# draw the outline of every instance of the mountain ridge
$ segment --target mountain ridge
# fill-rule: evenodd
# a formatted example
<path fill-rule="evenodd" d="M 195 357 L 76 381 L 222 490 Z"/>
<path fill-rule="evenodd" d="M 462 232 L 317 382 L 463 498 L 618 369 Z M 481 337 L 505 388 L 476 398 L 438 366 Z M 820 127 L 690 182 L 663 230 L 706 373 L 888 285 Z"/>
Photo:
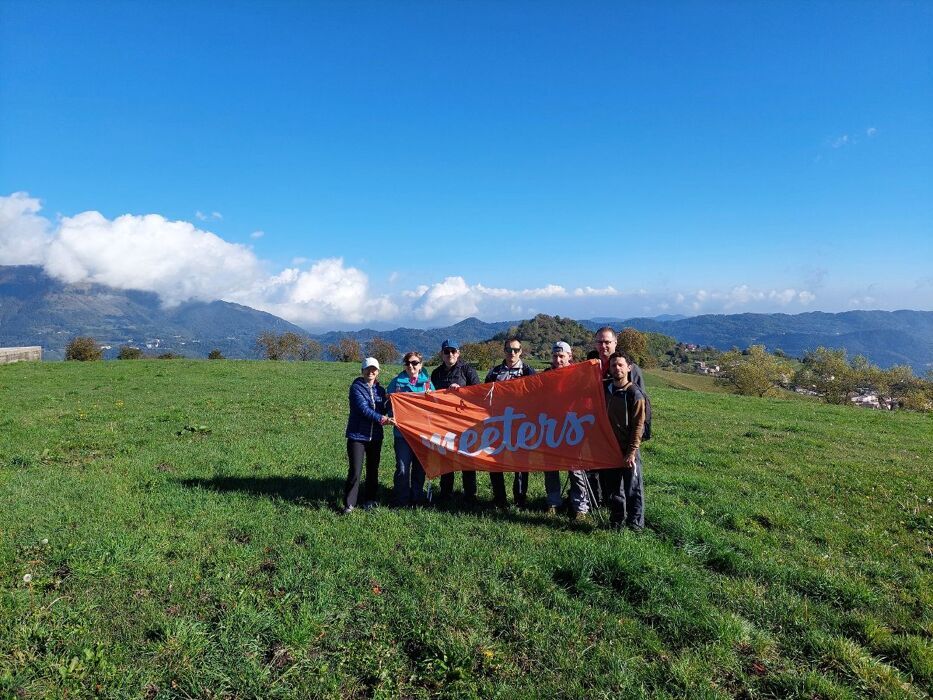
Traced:
<path fill-rule="evenodd" d="M 292 332 L 318 340 L 325 348 L 347 336 L 364 344 L 376 336 L 392 341 L 401 352 L 414 349 L 433 356 L 444 339 L 452 338 L 462 343 L 484 341 L 517 325 L 520 321 L 486 322 L 472 316 L 449 326 L 425 329 L 402 327 L 390 330 L 367 329 L 311 333 L 277 316 L 228 301 L 190 302 L 166 309 L 154 292 L 115 289 L 89 283 L 67 284 L 50 277 L 38 266 L 0 266 L 0 346 L 42 345 L 48 359 L 61 359 L 65 345 L 74 335 L 90 335 L 103 344 L 112 346 L 107 355 L 113 357 L 119 344 L 132 344 L 154 353 L 171 351 L 194 357 L 204 357 L 215 347 L 228 357 L 256 357 L 255 340 L 263 331 Z M 800 314 L 709 314 L 691 317 L 663 316 L 652 318 L 599 317 L 577 321 L 590 331 L 607 324 L 617 328 L 628 326 L 671 336 L 680 341 L 724 349 L 760 344 L 796 357 L 819 346 L 846 348 L 850 356 L 861 354 L 882 367 L 908 363 L 919 375 L 933 368 L 933 311 L 904 310 L 890 311 L 807 312 Z"/>

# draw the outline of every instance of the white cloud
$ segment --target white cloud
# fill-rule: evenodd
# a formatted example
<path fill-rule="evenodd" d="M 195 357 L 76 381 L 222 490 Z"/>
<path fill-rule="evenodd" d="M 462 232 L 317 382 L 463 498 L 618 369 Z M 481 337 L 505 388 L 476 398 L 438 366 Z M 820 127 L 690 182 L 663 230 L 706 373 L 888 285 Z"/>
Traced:
<path fill-rule="evenodd" d="M 195 217 L 200 221 L 217 220 L 223 219 L 223 216 L 220 212 L 214 211 L 209 214 L 206 214 L 198 209 L 195 213 Z"/>
<path fill-rule="evenodd" d="M 327 322 L 356 323 L 373 320 L 387 320 L 395 316 L 398 310 L 395 304 L 385 296 L 371 296 L 367 274 L 355 268 L 345 266 L 341 258 L 330 258 L 315 262 L 308 270 L 302 271 L 296 268 L 287 269 L 263 283 L 259 290 L 251 290 L 240 296 L 245 303 L 301 324 L 316 325 Z"/>
<path fill-rule="evenodd" d="M 7 197 L 0 196 L 0 265 L 31 265 L 40 264 L 44 261 L 45 253 L 49 240 L 49 221 L 37 213 L 41 210 L 41 202 L 24 192 L 17 192 Z"/>
<path fill-rule="evenodd" d="M 838 149 L 844 147 L 853 143 L 848 134 L 844 134 L 834 138 L 830 142 L 831 148 Z"/>
<path fill-rule="evenodd" d="M 111 221 L 97 212 L 90 211 L 62 219 L 57 231 L 48 247 L 45 264 L 48 274 L 68 282 L 88 281 L 123 289 L 136 289 L 157 292 L 166 305 L 174 305 L 190 299 L 207 301 L 229 297 L 234 292 L 252 284 L 262 276 L 261 265 L 253 253 L 243 246 L 227 242 L 212 233 L 198 229 L 189 222 L 167 220 L 159 215 L 123 215 Z"/>
<path fill-rule="evenodd" d="M 868 127 L 866 130 L 866 135 L 870 138 L 876 136 L 879 130 L 875 127 Z"/>
<path fill-rule="evenodd" d="M 255 230 L 257 231 L 253 231 L 250 235 L 250 238 L 255 240 L 264 237 L 265 233 L 264 231 L 260 230 Z"/>
<path fill-rule="evenodd" d="M 610 285 L 604 288 L 595 288 L 588 286 L 574 289 L 573 295 L 577 297 L 594 296 L 617 296 L 621 293 Z"/>
<path fill-rule="evenodd" d="M 215 220 L 221 220 L 223 219 L 223 215 L 219 212 L 214 210 L 211 214 L 211 218 Z"/>
<path fill-rule="evenodd" d="M 408 323 L 415 321 L 443 324 L 475 315 L 485 319 L 517 318 L 535 310 L 580 318 L 629 314 L 636 308 L 708 313 L 804 308 L 816 301 L 813 284 L 806 289 L 786 288 L 760 289 L 744 284 L 722 289 L 673 290 L 669 292 L 650 292 L 646 289 L 620 290 L 612 286 L 569 288 L 556 284 L 514 289 L 468 282 L 463 276 L 449 276 L 440 281 L 391 292 L 391 297 L 372 290 L 367 274 L 336 257 L 317 260 L 294 258 L 290 267 L 276 272 L 247 246 L 231 243 L 187 221 L 170 221 L 159 215 L 125 215 L 109 220 L 95 210 L 60 219 L 55 225 L 40 215 L 40 201 L 23 192 L 0 198 L 0 264 L 42 264 L 49 274 L 68 282 L 94 282 L 122 289 L 153 291 L 169 306 L 192 300 L 228 300 L 265 310 L 307 327 L 337 327 L 378 322 Z M 866 305 L 875 300 L 860 293 L 850 304 Z M 404 278 L 395 270 L 388 275 L 389 285 Z"/>

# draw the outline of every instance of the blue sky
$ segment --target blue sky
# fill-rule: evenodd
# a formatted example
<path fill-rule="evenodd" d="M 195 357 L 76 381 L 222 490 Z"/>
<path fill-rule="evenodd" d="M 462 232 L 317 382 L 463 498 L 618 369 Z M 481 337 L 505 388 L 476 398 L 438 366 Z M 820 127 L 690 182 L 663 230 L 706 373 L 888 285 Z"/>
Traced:
<path fill-rule="evenodd" d="M 489 320 L 522 318 L 538 312 L 584 317 L 760 311 L 933 308 L 933 4 L 926 2 L 672 2 L 668 3 L 426 2 L 55 2 L 3 0 L 0 9 L 0 264 L 42 264 L 58 278 L 156 290 L 167 304 L 218 297 L 263 308 L 312 328 L 445 324 L 473 314 Z"/>

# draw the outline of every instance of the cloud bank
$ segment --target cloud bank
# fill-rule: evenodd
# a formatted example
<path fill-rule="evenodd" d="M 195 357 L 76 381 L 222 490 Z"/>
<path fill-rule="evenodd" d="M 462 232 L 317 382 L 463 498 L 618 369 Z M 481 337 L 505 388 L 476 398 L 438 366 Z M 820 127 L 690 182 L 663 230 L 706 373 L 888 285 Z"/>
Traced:
<path fill-rule="evenodd" d="M 67 283 L 94 283 L 117 288 L 155 292 L 167 307 L 190 301 L 228 300 L 272 313 L 300 325 L 311 328 L 414 322 L 444 324 L 472 316 L 493 319 L 527 317 L 539 311 L 582 317 L 609 315 L 651 315 L 662 312 L 701 313 L 776 308 L 805 311 L 817 298 L 807 289 L 756 289 L 744 284 L 724 290 L 708 289 L 656 292 L 590 286 L 572 287 L 550 284 L 532 288 L 512 289 L 471 283 L 461 276 L 448 276 L 439 281 L 387 295 L 374 292 L 366 272 L 346 264 L 342 258 L 311 259 L 297 256 L 288 268 L 276 271 L 255 255 L 251 247 L 230 242 L 187 221 L 171 221 L 157 214 L 120 216 L 112 220 L 93 210 L 60 219 L 54 224 L 40 214 L 41 201 L 22 192 L 0 197 L 0 265 L 42 265 L 48 274 Z M 198 215 L 196 219 L 220 219 L 220 213 Z M 261 237 L 259 230 L 250 236 L 254 240 Z M 399 279 L 394 272 L 390 284 Z"/>

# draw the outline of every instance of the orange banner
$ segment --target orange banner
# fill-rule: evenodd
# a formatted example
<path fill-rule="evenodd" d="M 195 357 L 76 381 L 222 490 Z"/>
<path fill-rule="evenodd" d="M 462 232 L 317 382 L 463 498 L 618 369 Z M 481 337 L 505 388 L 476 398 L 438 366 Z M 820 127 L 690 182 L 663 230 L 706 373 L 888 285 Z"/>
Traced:
<path fill-rule="evenodd" d="M 465 470 L 492 471 L 541 471 L 621 467 L 623 458 L 609 423 L 599 361 L 593 360 L 564 368 L 506 381 L 426 393 L 393 393 L 391 399 L 397 426 L 421 462 L 429 479 L 447 472 Z"/>

